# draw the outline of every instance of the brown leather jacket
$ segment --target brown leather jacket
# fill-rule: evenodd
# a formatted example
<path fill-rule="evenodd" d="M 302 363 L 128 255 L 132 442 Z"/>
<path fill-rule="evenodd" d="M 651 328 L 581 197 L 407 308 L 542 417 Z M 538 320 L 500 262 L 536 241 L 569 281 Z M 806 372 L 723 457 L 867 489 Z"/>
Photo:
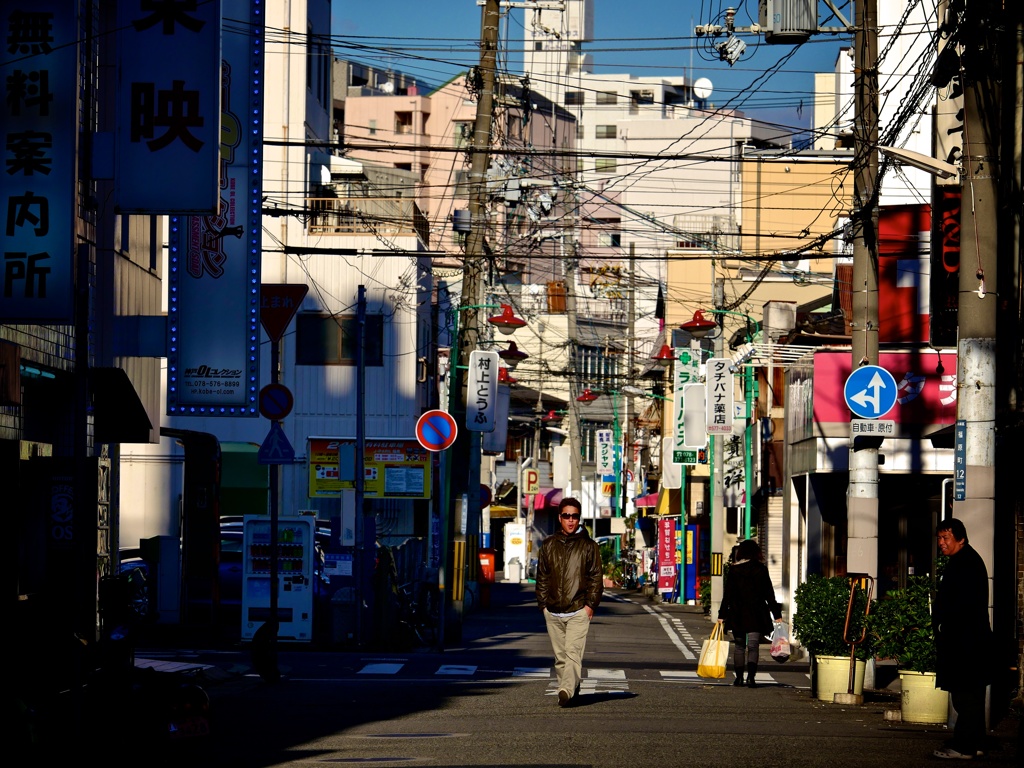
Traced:
<path fill-rule="evenodd" d="M 589 536 L 587 529 L 583 526 L 571 536 L 559 531 L 545 539 L 539 551 L 536 584 L 536 598 L 540 609 L 546 608 L 553 613 L 569 613 L 577 611 L 588 605 L 596 611 L 603 594 L 603 571 L 599 544 Z"/>

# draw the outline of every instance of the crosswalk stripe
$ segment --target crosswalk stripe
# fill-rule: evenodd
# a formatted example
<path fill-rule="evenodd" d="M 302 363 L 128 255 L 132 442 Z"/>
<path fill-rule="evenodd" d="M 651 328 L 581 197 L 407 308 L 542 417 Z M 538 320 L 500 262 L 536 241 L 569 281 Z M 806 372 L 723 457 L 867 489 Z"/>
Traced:
<path fill-rule="evenodd" d="M 366 665 L 359 670 L 358 674 L 396 674 L 401 670 L 404 665 L 403 663 L 373 663 Z"/>
<path fill-rule="evenodd" d="M 513 672 L 513 676 L 518 677 L 542 678 L 547 678 L 551 676 L 551 671 L 549 667 L 541 668 L 536 668 L 516 667 Z"/>
<path fill-rule="evenodd" d="M 732 677 L 728 677 L 720 679 L 714 679 L 699 677 L 695 671 L 681 670 L 683 671 L 660 671 L 660 675 L 664 680 L 671 681 L 693 682 L 697 683 L 715 685 L 732 684 Z M 757 678 L 758 683 L 779 684 L 770 674 L 758 673 Z"/>
<path fill-rule="evenodd" d="M 594 669 L 588 668 L 585 670 L 586 678 L 605 680 L 626 680 L 626 674 L 624 670 L 618 669 Z"/>
<path fill-rule="evenodd" d="M 437 669 L 436 675 L 474 675 L 477 669 L 477 666 L 473 665 L 443 665 Z"/>

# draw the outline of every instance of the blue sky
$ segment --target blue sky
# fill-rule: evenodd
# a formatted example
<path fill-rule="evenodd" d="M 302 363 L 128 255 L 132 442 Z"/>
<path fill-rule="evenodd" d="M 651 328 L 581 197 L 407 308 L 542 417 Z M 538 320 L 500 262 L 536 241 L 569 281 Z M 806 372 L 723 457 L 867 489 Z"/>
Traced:
<path fill-rule="evenodd" d="M 791 126 L 808 126 L 812 111 L 813 72 L 832 72 L 840 45 L 849 45 L 849 38 L 818 34 L 801 46 L 764 44 L 763 38 L 745 34 L 746 51 L 734 67 L 717 59 L 709 49 L 709 38 L 696 39 L 692 27 L 702 23 L 721 23 L 721 10 L 728 6 L 737 7 L 736 26 L 749 26 L 757 7 L 756 0 L 741 0 L 729 3 L 713 0 L 595 0 L 594 40 L 585 47 L 593 55 L 596 72 L 627 73 L 637 76 L 686 75 L 709 78 L 715 87 L 711 100 L 716 106 L 732 106 L 750 115 Z M 480 34 L 481 9 L 474 0 L 334 0 L 333 12 L 336 55 L 403 71 L 437 84 L 478 61 L 476 43 Z M 500 30 L 509 50 L 508 67 L 514 72 L 520 71 L 517 55 L 522 37 L 523 11 L 516 10 Z M 846 18 L 853 22 L 853 9 L 847 0 L 837 2 Z"/>

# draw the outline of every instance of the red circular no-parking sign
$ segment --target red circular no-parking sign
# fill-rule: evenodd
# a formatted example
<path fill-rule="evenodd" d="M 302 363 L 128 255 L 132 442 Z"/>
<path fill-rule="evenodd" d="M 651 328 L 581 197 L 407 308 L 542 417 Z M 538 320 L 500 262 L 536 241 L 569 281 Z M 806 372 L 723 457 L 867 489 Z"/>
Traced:
<path fill-rule="evenodd" d="M 420 416 L 416 425 L 416 437 L 420 445 L 427 450 L 435 452 L 442 451 L 448 448 L 454 443 L 458 433 L 457 425 L 453 417 L 443 410 L 430 410 Z"/>

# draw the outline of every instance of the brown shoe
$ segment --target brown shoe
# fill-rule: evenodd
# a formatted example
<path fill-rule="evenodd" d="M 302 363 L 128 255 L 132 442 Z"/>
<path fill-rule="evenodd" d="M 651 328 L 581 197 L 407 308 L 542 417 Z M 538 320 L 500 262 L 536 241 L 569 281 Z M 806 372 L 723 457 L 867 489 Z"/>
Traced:
<path fill-rule="evenodd" d="M 568 692 L 564 690 L 558 690 L 558 703 L 559 707 L 568 707 L 570 704 L 571 698 Z"/>

